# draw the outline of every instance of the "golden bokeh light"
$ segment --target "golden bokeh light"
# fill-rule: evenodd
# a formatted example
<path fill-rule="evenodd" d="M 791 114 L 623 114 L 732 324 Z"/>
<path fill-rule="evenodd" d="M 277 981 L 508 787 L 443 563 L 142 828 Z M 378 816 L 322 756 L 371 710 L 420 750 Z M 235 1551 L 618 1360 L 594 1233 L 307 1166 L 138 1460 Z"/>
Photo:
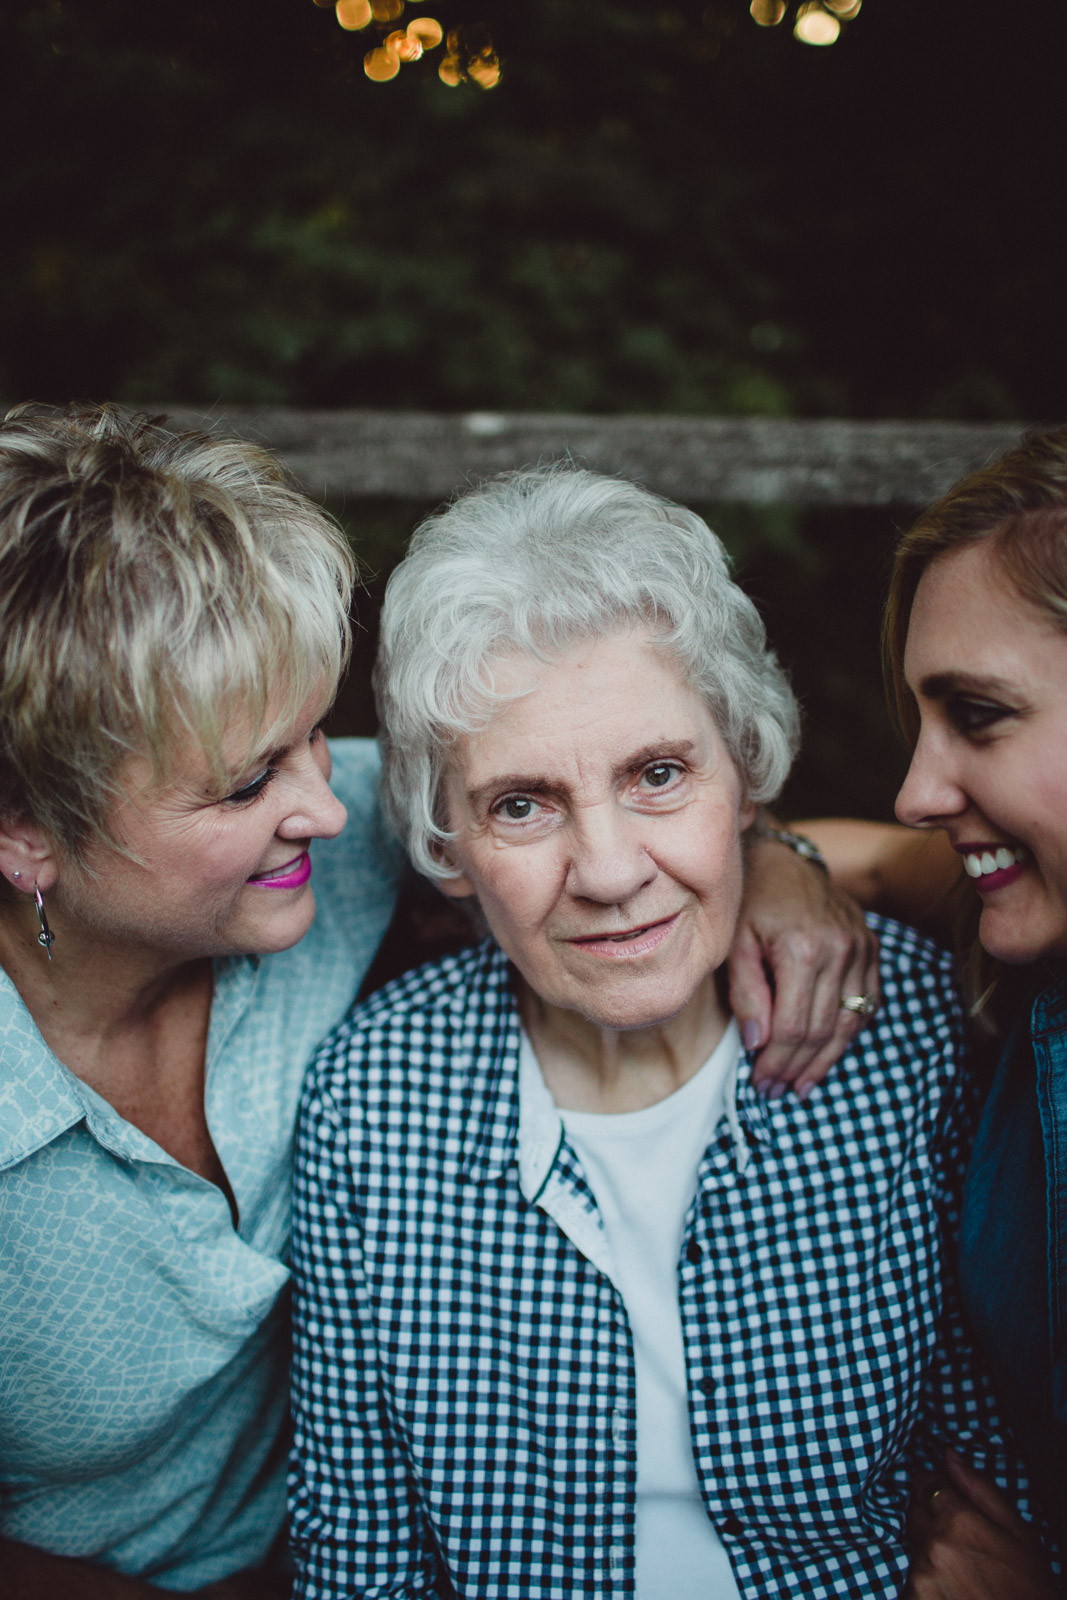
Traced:
<path fill-rule="evenodd" d="M 787 8 L 784 0 L 751 0 L 750 13 L 758 25 L 766 27 L 775 26 L 780 23 L 784 16 Z"/>
<path fill-rule="evenodd" d="M 419 60 L 423 53 L 423 46 L 417 35 L 411 34 L 410 30 L 398 30 L 389 34 L 384 41 L 384 47 L 394 52 L 401 63 L 409 63 Z"/>
<path fill-rule="evenodd" d="M 861 8 L 862 0 L 822 0 L 825 9 L 842 21 L 851 21 L 857 16 Z"/>
<path fill-rule="evenodd" d="M 470 62 L 467 69 L 467 76 L 481 88 L 488 89 L 495 87 L 500 78 L 500 68 L 496 56 L 490 53 Z"/>
<path fill-rule="evenodd" d="M 364 58 L 364 70 L 367 77 L 375 82 L 385 82 L 397 76 L 401 68 L 397 54 L 381 45 L 366 54 Z"/>
<path fill-rule="evenodd" d="M 408 34 L 418 39 L 425 50 L 433 49 L 440 44 L 443 38 L 443 30 L 440 23 L 433 17 L 426 16 L 415 19 L 409 24 L 407 30 Z"/>
<path fill-rule="evenodd" d="M 403 64 L 417 63 L 427 51 L 434 50 L 445 41 L 445 30 L 435 16 L 425 15 L 390 29 L 404 13 L 406 3 L 420 3 L 424 0 L 313 0 L 322 9 L 333 7 L 338 24 L 347 31 L 360 31 L 375 27 L 378 43 L 369 48 L 370 40 L 364 45 L 364 73 L 373 82 L 387 82 L 397 77 Z M 473 27 L 463 22 L 448 32 L 444 59 L 439 62 L 438 77 L 451 88 L 467 82 L 486 90 L 495 87 L 501 76 L 500 63 L 484 23 Z M 777 4 L 779 0 L 759 0 L 763 3 Z"/>
<path fill-rule="evenodd" d="M 805 43 L 818 46 L 832 45 L 840 35 L 841 26 L 837 18 L 824 9 L 819 0 L 809 0 L 798 8 L 794 32 L 796 38 Z"/>
<path fill-rule="evenodd" d="M 368 26 L 372 19 L 370 0 L 337 0 L 335 10 L 338 24 L 347 31 L 358 31 Z"/>

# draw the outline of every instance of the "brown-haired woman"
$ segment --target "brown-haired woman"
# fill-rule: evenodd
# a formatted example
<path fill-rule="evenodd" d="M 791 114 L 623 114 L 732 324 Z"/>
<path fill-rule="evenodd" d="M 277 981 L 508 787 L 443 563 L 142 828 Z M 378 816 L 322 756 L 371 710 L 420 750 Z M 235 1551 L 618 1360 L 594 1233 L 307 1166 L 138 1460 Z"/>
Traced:
<path fill-rule="evenodd" d="M 921 918 L 964 872 L 981 901 L 977 935 L 995 981 L 975 994 L 975 1010 L 1000 1031 L 1001 1044 L 970 1167 L 959 1247 L 961 1283 L 971 1323 L 994 1371 L 1005 1412 L 1025 1451 L 1059 1543 L 1067 1539 L 1067 428 L 1030 436 L 1004 458 L 961 482 L 918 520 L 897 551 L 886 622 L 887 661 L 897 709 L 915 748 L 896 808 L 899 819 L 913 828 L 940 831 L 941 848 L 895 830 L 848 823 L 806 823 L 843 881 L 868 900 Z M 923 1486 L 912 1520 L 920 1550 L 907 1594 L 918 1597 L 1042 1595 L 1054 1592 L 1024 1531 L 990 1488 L 950 1456 L 944 1480 Z"/>

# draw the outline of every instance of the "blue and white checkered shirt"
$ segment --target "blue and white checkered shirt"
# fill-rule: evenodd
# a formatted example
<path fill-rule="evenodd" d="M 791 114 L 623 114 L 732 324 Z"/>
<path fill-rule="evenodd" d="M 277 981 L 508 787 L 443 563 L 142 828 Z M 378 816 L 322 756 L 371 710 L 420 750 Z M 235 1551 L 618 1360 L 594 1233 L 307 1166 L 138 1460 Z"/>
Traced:
<path fill-rule="evenodd" d="M 520 1105 L 518 1017 L 507 960 L 491 943 L 401 978 L 358 1008 L 321 1049 L 304 1094 L 294 1220 L 296 1430 L 291 1507 L 299 1596 L 589 1600 L 633 1596 L 636 1466 L 634 1362 L 629 1328 L 595 1201 L 553 1107 Z M 743 1066 L 736 1092 L 742 1151 L 724 1118 L 700 1164 L 678 1264 L 693 1453 L 705 1502 L 745 1596 L 895 1597 L 907 1568 L 901 1526 L 911 1472 L 951 1441 L 1015 1494 L 1022 1489 L 1017 1461 L 1001 1442 L 987 1383 L 974 1369 L 942 1262 L 942 1227 L 953 1224 L 966 1096 L 959 1077 L 960 1024 L 948 959 L 905 929 L 882 923 L 884 1004 L 875 1023 L 809 1102 L 758 1097 Z"/>

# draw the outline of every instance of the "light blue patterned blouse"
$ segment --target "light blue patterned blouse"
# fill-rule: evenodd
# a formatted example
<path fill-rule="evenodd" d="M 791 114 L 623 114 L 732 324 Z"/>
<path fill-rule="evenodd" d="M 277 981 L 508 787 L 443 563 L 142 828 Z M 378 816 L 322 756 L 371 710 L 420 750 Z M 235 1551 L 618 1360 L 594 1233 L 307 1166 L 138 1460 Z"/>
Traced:
<path fill-rule="evenodd" d="M 378 752 L 369 740 L 335 742 L 333 788 L 350 812 L 345 833 L 311 848 L 318 915 L 303 942 L 279 955 L 218 961 L 208 1049 L 205 1107 L 212 1136 L 239 1206 L 238 1233 L 221 1190 L 180 1166 L 69 1071 L 48 1050 L 8 979 L 0 971 L 0 1534 L 61 1554 L 83 1557 L 177 1590 L 191 1590 L 264 1559 L 283 1519 L 287 1413 L 289 1190 L 293 1130 L 303 1070 L 316 1045 L 348 1008 L 390 919 L 401 860 L 381 831 L 375 803 Z"/>

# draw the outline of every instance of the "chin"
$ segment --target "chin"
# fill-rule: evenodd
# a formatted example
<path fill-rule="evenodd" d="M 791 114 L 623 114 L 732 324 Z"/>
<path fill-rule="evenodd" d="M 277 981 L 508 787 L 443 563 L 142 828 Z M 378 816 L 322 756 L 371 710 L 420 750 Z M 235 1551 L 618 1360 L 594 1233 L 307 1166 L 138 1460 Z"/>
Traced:
<path fill-rule="evenodd" d="M 307 888 L 298 903 L 286 908 L 285 913 L 264 921 L 257 940 L 249 953 L 262 955 L 278 953 L 293 947 L 304 937 L 311 927 L 315 913 L 314 894 Z"/>
<path fill-rule="evenodd" d="M 586 995 L 573 1007 L 595 1026 L 623 1031 L 657 1027 L 668 1022 L 686 1008 L 695 991 L 685 993 L 629 994 L 625 993 Z"/>

